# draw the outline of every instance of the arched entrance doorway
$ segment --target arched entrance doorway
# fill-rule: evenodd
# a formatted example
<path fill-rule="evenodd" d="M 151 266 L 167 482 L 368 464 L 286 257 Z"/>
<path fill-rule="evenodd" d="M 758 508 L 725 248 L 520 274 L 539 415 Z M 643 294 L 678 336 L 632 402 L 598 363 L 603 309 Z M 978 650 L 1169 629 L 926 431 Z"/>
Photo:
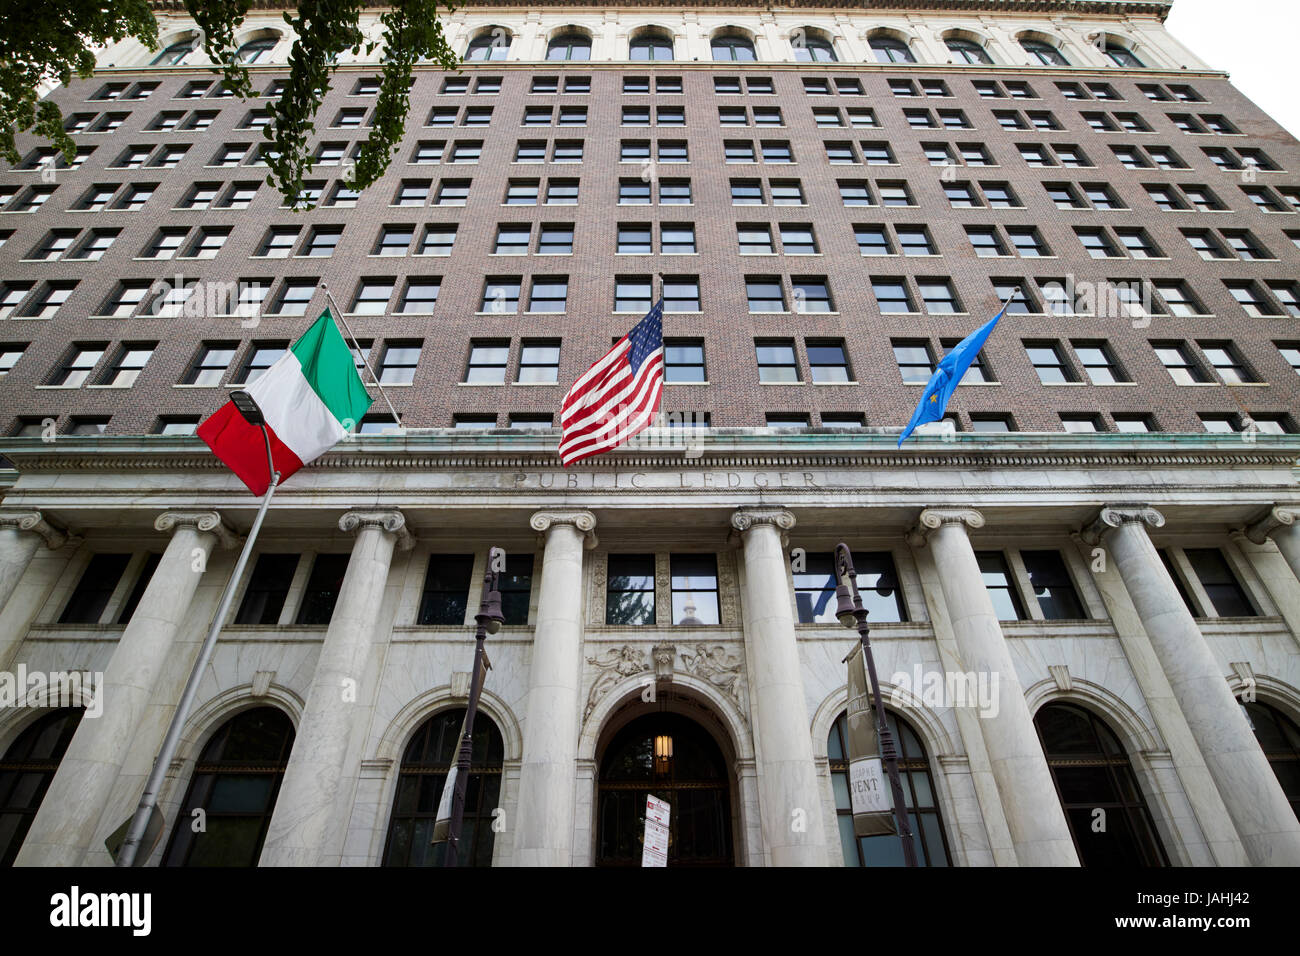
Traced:
<path fill-rule="evenodd" d="M 682 714 L 663 711 L 637 716 L 616 731 L 603 751 L 597 783 L 597 832 L 595 860 L 597 866 L 640 866 L 647 795 L 654 795 L 671 805 L 668 866 L 732 866 L 735 862 L 731 810 L 731 774 L 719 744 L 704 727 Z"/>

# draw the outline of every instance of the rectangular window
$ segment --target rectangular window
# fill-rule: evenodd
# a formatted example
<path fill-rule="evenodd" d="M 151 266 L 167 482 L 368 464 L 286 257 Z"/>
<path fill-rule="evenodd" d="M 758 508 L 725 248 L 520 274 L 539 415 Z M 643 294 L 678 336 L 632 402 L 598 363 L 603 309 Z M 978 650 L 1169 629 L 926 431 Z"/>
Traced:
<path fill-rule="evenodd" d="M 822 341 L 810 340 L 805 344 L 812 382 L 816 384 L 837 384 L 851 381 L 844 345 L 842 341 Z"/>
<path fill-rule="evenodd" d="M 120 349 L 113 363 L 101 376 L 97 384 L 105 386 L 125 388 L 132 386 L 152 355 L 156 344 L 123 344 Z"/>
<path fill-rule="evenodd" d="M 786 311 L 786 305 L 780 278 L 776 276 L 746 277 L 746 287 L 749 313 L 773 313 Z"/>
<path fill-rule="evenodd" d="M 558 277 L 538 276 L 533 279 L 528 306 L 528 312 L 537 313 L 562 313 L 566 310 L 568 277 Z"/>
<path fill-rule="evenodd" d="M 1228 342 L 1203 342 L 1198 342 L 1202 352 L 1223 381 L 1227 384 L 1251 383 L 1257 381 L 1232 344 Z"/>
<path fill-rule="evenodd" d="M 387 311 L 387 305 L 394 289 L 395 280 L 388 278 L 367 278 L 361 280 L 349 310 L 351 314 L 382 315 Z"/>
<path fill-rule="evenodd" d="M 413 381 L 422 349 L 422 341 L 394 341 L 386 344 L 384 352 L 376 368 L 376 374 L 381 384 L 409 384 Z"/>
<path fill-rule="evenodd" d="M 1216 548 L 1186 548 L 1184 554 L 1205 591 L 1217 615 L 1221 617 L 1253 617 L 1258 615 L 1246 592 L 1233 572 L 1222 552 Z"/>
<path fill-rule="evenodd" d="M 913 303 L 904 279 L 900 278 L 872 279 L 872 287 L 882 314 L 905 314 L 917 312 Z"/>
<path fill-rule="evenodd" d="M 1092 384 L 1107 385 L 1127 381 L 1106 343 L 1099 341 L 1072 341 L 1075 354 Z"/>
<path fill-rule="evenodd" d="M 950 280 L 934 280 L 921 278 L 917 280 L 919 290 L 927 312 L 931 314 L 954 314 L 963 311 Z"/>
<path fill-rule="evenodd" d="M 610 625 L 653 625 L 655 621 L 655 558 L 653 554 L 609 554 L 607 570 L 606 612 L 605 624 Z"/>
<path fill-rule="evenodd" d="M 538 200 L 540 181 L 536 180 L 509 180 L 505 198 L 505 205 L 536 205 Z"/>
<path fill-rule="evenodd" d="M 470 352 L 464 382 L 472 384 L 504 384 L 509 354 L 509 340 L 491 340 L 471 342 Z"/>
<path fill-rule="evenodd" d="M 664 384 L 686 384 L 706 382 L 703 343 L 698 341 L 664 339 Z M 1300 348 L 1296 350 L 1297 361 L 1300 362 Z"/>
<path fill-rule="evenodd" d="M 318 554 L 315 558 L 297 613 L 295 624 L 299 626 L 328 625 L 338 598 L 350 558 L 349 554 Z"/>
<path fill-rule="evenodd" d="M 428 314 L 434 311 L 440 291 L 440 277 L 410 277 L 407 282 L 396 311 L 400 314 Z"/>
<path fill-rule="evenodd" d="M 66 355 L 63 362 L 54 372 L 46 384 L 64 387 L 79 387 L 88 381 L 91 371 L 103 356 L 105 345 L 87 348 L 74 346 Z"/>
<path fill-rule="evenodd" d="M 558 373 L 560 353 L 560 342 L 556 340 L 526 340 L 522 344 L 517 382 L 523 384 L 554 384 L 558 382 Z"/>
<path fill-rule="evenodd" d="M 497 314 L 515 314 L 518 310 L 519 299 L 521 290 L 521 280 L 517 277 L 488 277 L 485 281 L 481 312 Z"/>
<path fill-rule="evenodd" d="M 1208 381 L 1208 375 L 1192 357 L 1186 345 L 1181 343 L 1152 344 L 1159 359 L 1169 372 L 1174 381 L 1180 385 L 1198 384 Z"/>
<path fill-rule="evenodd" d="M 183 379 L 182 383 L 187 385 L 218 386 L 236 352 L 236 345 L 232 343 L 208 343 L 202 347 Z"/>
<path fill-rule="evenodd" d="M 59 618 L 60 624 L 95 624 L 99 622 L 131 558 L 130 554 L 99 553 L 92 557 Z"/>
<path fill-rule="evenodd" d="M 297 554 L 280 554 L 262 553 L 257 559 L 234 623 L 238 625 L 277 625 L 292 583 L 301 556 Z"/>
<path fill-rule="evenodd" d="M 881 624 L 907 621 L 906 608 L 891 552 L 854 552 L 857 590 L 872 622 Z M 835 624 L 837 606 L 835 592 L 837 583 L 833 553 L 808 553 L 805 557 L 804 570 L 793 574 L 795 599 L 799 623 Z"/>
<path fill-rule="evenodd" d="M 670 558 L 670 568 L 672 619 L 676 626 L 715 625 L 719 623 L 718 586 L 716 554 L 672 554 Z"/>
<path fill-rule="evenodd" d="M 904 384 L 926 384 L 934 373 L 934 362 L 929 343 L 924 340 L 894 340 L 892 344 L 893 352 Z"/>
<path fill-rule="evenodd" d="M 435 625 L 464 626 L 474 559 L 472 554 L 431 554 L 422 592 L 417 621 L 419 625 Z"/>
<path fill-rule="evenodd" d="M 976 556 L 985 587 L 999 619 L 1007 621 L 1022 620 L 1026 618 L 1020 598 L 1015 587 L 1004 554 L 999 551 L 977 551 Z"/>
<path fill-rule="evenodd" d="M 1037 599 L 1045 620 L 1078 620 L 1087 618 L 1061 553 L 1054 550 L 1022 550 L 1020 556 L 1028 574 L 1031 590 Z"/>
<path fill-rule="evenodd" d="M 757 340 L 755 344 L 758 369 L 760 382 L 766 384 L 796 383 L 800 381 L 799 371 L 792 340 Z"/>
<path fill-rule="evenodd" d="M 671 224 L 665 223 L 660 226 L 660 251 L 664 254 L 694 254 L 696 250 L 694 224 Z"/>
<path fill-rule="evenodd" d="M 533 555 L 514 552 L 507 557 L 506 570 L 501 573 L 499 581 L 499 588 L 502 598 L 502 607 L 506 625 L 527 625 L 530 600 L 534 559 Z"/>

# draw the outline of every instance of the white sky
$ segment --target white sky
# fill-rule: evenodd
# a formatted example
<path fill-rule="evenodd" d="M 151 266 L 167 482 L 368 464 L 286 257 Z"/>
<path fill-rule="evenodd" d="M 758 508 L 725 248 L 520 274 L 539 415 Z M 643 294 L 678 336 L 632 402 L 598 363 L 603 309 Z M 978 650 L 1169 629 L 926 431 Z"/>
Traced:
<path fill-rule="evenodd" d="M 1296 45 L 1300 32 L 1300 0 L 1175 0 L 1166 25 L 1171 33 L 1214 68 L 1229 71 L 1234 85 L 1295 136 L 1300 137 L 1300 66 L 1296 58 Z"/>

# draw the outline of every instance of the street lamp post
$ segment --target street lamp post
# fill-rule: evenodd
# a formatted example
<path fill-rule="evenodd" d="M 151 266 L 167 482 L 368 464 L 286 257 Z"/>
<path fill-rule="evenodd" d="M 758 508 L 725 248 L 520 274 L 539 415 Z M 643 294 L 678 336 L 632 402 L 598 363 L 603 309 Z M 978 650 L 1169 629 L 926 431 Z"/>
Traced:
<path fill-rule="evenodd" d="M 881 755 L 890 781 L 893 806 L 897 829 L 901 840 L 905 865 L 912 868 L 918 865 L 898 768 L 898 758 L 892 733 L 888 728 L 868 634 L 867 612 L 863 604 L 856 582 L 857 577 L 850 550 L 843 542 L 835 548 L 837 618 L 843 626 L 858 629 L 869 679 Z"/>
<path fill-rule="evenodd" d="M 479 611 L 476 615 L 475 652 L 466 714 L 457 759 L 457 769 L 448 834 L 448 842 L 444 864 L 448 867 L 457 867 L 459 860 L 459 844 L 463 821 L 466 793 L 471 763 L 474 724 L 483 680 L 486 634 L 497 634 L 504 619 L 499 588 L 499 574 L 504 564 L 504 551 L 495 547 L 489 549 Z"/>
<path fill-rule="evenodd" d="M 138 854 L 154 813 L 167 770 L 175 754 L 183 728 L 198 691 L 199 684 L 211 659 L 218 636 L 233 598 L 236 585 L 252 551 L 270 502 L 280 479 L 280 473 L 275 469 L 263 412 L 250 394 L 242 390 L 231 392 L 230 398 L 240 415 L 251 425 L 260 429 L 264 440 L 270 481 L 236 564 L 226 584 L 208 632 L 174 712 L 160 751 L 155 760 L 137 808 L 131 820 L 115 860 L 117 867 L 136 866 Z"/>

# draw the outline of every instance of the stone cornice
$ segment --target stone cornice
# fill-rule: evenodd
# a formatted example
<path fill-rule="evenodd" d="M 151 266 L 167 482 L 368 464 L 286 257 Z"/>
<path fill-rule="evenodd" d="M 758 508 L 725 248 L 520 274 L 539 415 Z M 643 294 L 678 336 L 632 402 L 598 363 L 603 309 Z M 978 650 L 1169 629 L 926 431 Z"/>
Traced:
<path fill-rule="evenodd" d="M 572 466 L 569 472 L 635 468 L 664 469 L 836 467 L 890 469 L 1141 467 L 1213 468 L 1254 467 L 1292 469 L 1300 458 L 1300 436 L 1257 436 L 1253 443 L 1221 437 L 1112 435 L 1082 440 L 1053 435 L 996 436 L 957 435 L 955 441 L 895 449 L 896 436 L 811 433 L 779 438 L 738 430 L 702 439 L 702 456 L 688 459 L 675 452 L 616 451 Z M 519 435 L 464 436 L 460 435 L 393 436 L 350 440 L 303 468 L 305 472 L 316 470 L 559 470 L 559 462 L 550 441 Z M 18 472 L 84 472 L 165 473 L 226 470 L 199 439 L 125 436 L 103 438 L 62 438 L 53 445 L 34 439 L 0 438 L 0 453 L 13 461 Z"/>
<path fill-rule="evenodd" d="M 339 518 L 339 529 L 345 532 L 353 532 L 365 527 L 376 527 L 385 532 L 396 536 L 398 549 L 404 551 L 409 550 L 415 545 L 415 539 L 407 527 L 405 516 L 402 512 L 395 510 L 377 510 L 375 511 L 348 511 Z"/>
<path fill-rule="evenodd" d="M 1079 15 L 1154 16 L 1163 21 L 1169 14 L 1173 0 L 802 0 L 788 9 L 791 13 L 807 9 L 837 9 L 868 13 L 874 11 L 940 12 L 947 13 L 1030 13 L 1038 15 Z M 659 0 L 626 0 L 612 5 L 601 0 L 567 0 L 552 6 L 556 11 L 585 8 L 605 10 L 612 6 L 659 9 L 681 9 Z M 536 4 L 526 6 L 517 0 L 474 0 L 460 9 L 492 8 L 540 10 Z M 252 11 L 284 11 L 296 9 L 296 5 L 277 0 L 253 0 Z M 151 0 L 150 7 L 157 12 L 187 14 L 182 0 Z M 735 9 L 744 6 L 733 0 L 696 0 L 691 7 Z M 383 10 L 387 5 L 373 5 L 368 9 Z"/>
<path fill-rule="evenodd" d="M 1166 522 L 1164 515 L 1156 509 L 1144 504 L 1120 504 L 1102 507 L 1096 519 L 1079 532 L 1081 539 L 1090 545 L 1099 545 L 1107 534 L 1127 523 L 1141 523 L 1153 528 L 1161 528 Z"/>
<path fill-rule="evenodd" d="M 11 527 L 23 532 L 28 532 L 40 536 L 48 549 L 54 550 L 59 548 L 69 541 L 69 536 L 66 531 L 50 523 L 39 511 L 11 511 L 9 512 L 0 512 L 0 528 Z"/>
<path fill-rule="evenodd" d="M 222 548 L 230 549 L 242 543 L 242 537 L 227 526 L 219 513 L 212 511 L 187 512 L 183 511 L 167 511 L 157 517 L 154 524 L 156 530 L 162 532 L 170 532 L 179 527 L 192 527 L 199 532 L 214 534 Z"/>

